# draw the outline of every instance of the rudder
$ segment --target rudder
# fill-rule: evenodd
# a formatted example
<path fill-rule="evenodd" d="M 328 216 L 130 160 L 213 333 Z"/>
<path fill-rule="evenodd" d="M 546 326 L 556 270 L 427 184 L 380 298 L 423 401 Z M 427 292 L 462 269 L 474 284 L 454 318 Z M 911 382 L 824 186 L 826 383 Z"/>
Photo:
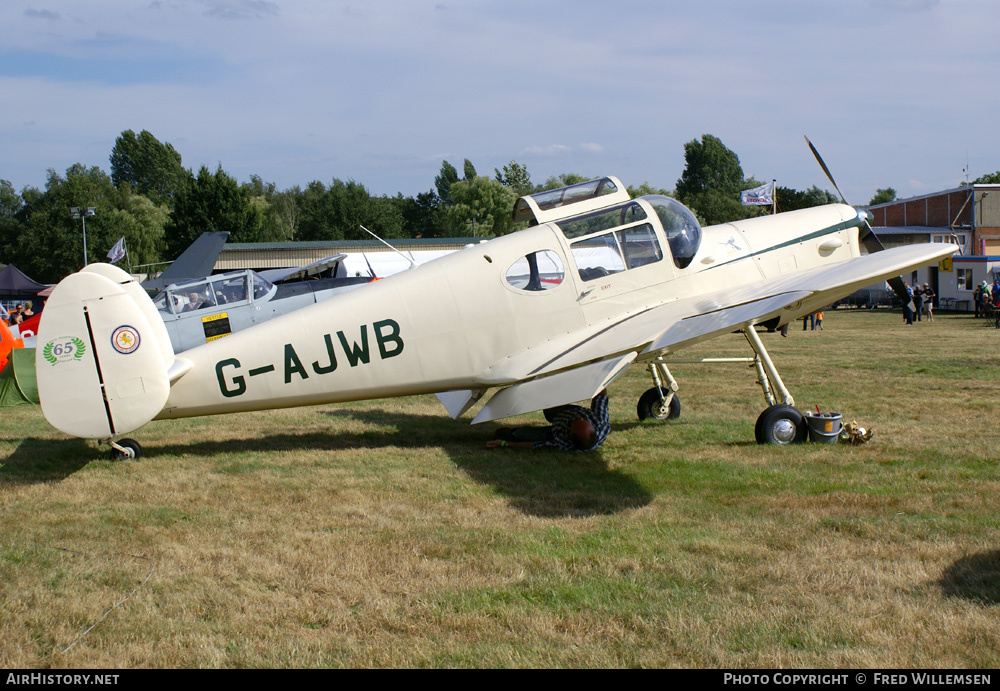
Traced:
<path fill-rule="evenodd" d="M 129 432 L 148 422 L 164 407 L 170 389 L 167 371 L 173 360 L 172 348 L 161 340 L 162 323 L 151 323 L 149 309 L 133 296 L 127 286 L 109 278 L 105 269 L 95 271 L 89 268 L 64 278 L 52 292 L 43 311 L 37 339 L 36 370 L 39 397 L 43 413 L 53 427 L 76 437 L 104 439 Z"/>

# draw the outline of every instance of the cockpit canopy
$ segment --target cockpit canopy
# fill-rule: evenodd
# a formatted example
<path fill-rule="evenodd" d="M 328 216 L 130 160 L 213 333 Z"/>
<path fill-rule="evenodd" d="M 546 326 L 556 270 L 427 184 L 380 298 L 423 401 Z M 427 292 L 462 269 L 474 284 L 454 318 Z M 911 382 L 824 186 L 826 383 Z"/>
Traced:
<path fill-rule="evenodd" d="M 558 220 L 553 223 L 569 241 L 584 280 L 659 261 L 663 257 L 654 231 L 655 219 L 663 228 L 674 264 L 681 269 L 688 267 L 699 248 L 701 240 L 701 228 L 693 214 L 679 202 L 666 196 L 650 195 L 590 212 Z M 584 266 L 599 271 L 584 271 Z"/>
<path fill-rule="evenodd" d="M 669 197 L 658 195 L 649 195 L 640 198 L 652 206 L 663 227 L 668 241 L 675 265 L 679 268 L 686 268 L 691 262 L 700 247 L 702 232 L 700 225 L 693 213 L 679 202 Z"/>
<path fill-rule="evenodd" d="M 553 190 L 548 190 L 519 198 L 515 205 L 513 216 L 514 221 L 540 224 L 629 200 L 630 196 L 620 181 L 613 177 L 609 176 Z"/>
<path fill-rule="evenodd" d="M 212 276 L 197 280 L 184 282 L 170 285 L 154 298 L 154 306 L 161 312 L 174 315 L 203 310 L 215 309 L 238 303 L 245 303 L 262 299 L 274 290 L 274 285 L 251 270 L 242 270 Z"/>
<path fill-rule="evenodd" d="M 648 195 L 633 201 L 619 179 L 609 176 L 553 190 L 549 190 L 522 197 L 516 203 L 513 215 L 515 221 L 541 224 L 553 222 L 560 228 L 567 239 L 573 240 L 574 251 L 593 246 L 614 244 L 619 254 L 626 258 L 629 252 L 629 242 L 641 236 L 648 238 L 641 241 L 643 261 L 647 263 L 662 258 L 657 248 L 650 250 L 646 246 L 655 244 L 655 237 L 652 233 L 649 210 L 653 211 L 665 233 L 675 266 L 682 269 L 689 265 L 699 249 L 702 235 L 701 227 L 694 215 L 678 201 L 663 195 Z M 616 228 L 617 241 L 612 244 L 610 236 L 602 239 L 597 236 Z"/>

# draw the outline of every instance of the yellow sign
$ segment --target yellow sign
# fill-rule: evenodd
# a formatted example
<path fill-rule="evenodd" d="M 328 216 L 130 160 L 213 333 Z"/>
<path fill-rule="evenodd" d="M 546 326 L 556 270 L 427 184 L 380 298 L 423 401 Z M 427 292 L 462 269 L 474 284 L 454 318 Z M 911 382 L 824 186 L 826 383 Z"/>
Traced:
<path fill-rule="evenodd" d="M 202 318 L 203 326 L 207 343 L 231 334 L 232 332 L 227 312 L 223 312 L 215 315 L 209 315 Z"/>
<path fill-rule="evenodd" d="M 944 258 L 939 261 L 939 270 L 942 271 L 951 272 L 953 267 L 952 268 L 952 263 L 953 258 L 949 256 L 949 257 Z"/>

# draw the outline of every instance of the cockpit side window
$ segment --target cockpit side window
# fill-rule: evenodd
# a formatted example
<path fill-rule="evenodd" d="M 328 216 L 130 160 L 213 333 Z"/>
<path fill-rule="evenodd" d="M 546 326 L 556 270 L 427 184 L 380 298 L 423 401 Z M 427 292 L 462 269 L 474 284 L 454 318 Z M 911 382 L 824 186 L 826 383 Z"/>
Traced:
<path fill-rule="evenodd" d="M 631 269 L 660 261 L 664 257 L 652 225 L 648 224 L 630 227 L 617 232 L 618 243 L 622 249 L 626 266 Z"/>
<path fill-rule="evenodd" d="M 254 300 L 259 300 L 268 294 L 274 285 L 257 274 L 253 274 L 253 296 Z"/>
<path fill-rule="evenodd" d="M 215 292 L 220 303 L 230 304 L 248 300 L 246 275 L 240 275 L 215 282 Z"/>
<path fill-rule="evenodd" d="M 216 306 L 215 296 L 210 283 L 193 286 L 189 286 L 182 291 L 178 291 L 174 294 L 181 299 L 180 303 L 181 307 L 180 311 L 185 312 L 211 308 Z M 182 301 L 186 298 L 186 302 Z"/>
<path fill-rule="evenodd" d="M 519 259 L 508 268 L 505 275 L 505 279 L 508 284 L 516 289 L 528 291 L 544 291 L 552 289 L 560 285 L 564 277 L 563 263 L 558 254 L 552 251 L 544 250 L 529 254 Z"/>
<path fill-rule="evenodd" d="M 571 249 L 582 280 L 588 281 L 624 271 L 626 267 L 619 247 L 614 234 L 607 234 L 598 236 L 586 238 L 572 244 Z"/>

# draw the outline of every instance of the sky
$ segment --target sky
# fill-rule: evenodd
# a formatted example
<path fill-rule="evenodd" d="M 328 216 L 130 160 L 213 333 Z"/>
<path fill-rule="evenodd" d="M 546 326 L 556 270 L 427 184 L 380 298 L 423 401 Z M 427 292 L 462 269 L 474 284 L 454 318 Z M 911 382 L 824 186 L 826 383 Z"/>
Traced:
<path fill-rule="evenodd" d="M 0 6 L 0 177 L 16 187 L 44 187 L 50 168 L 61 175 L 76 162 L 110 171 L 109 155 L 120 132 L 147 130 L 180 152 L 185 169 L 221 168 L 243 183 L 254 174 L 282 189 L 335 179 L 360 181 L 372 194 L 412 196 L 431 189 L 445 159 L 461 170 L 466 158 L 485 176 L 513 160 L 526 166 L 534 183 L 569 172 L 592 177 L 614 175 L 627 184 L 672 189 L 684 168 L 684 144 L 711 133 L 739 156 L 745 175 L 797 189 L 832 188 L 803 141 L 806 134 L 821 153 L 849 204 L 866 204 L 879 188 L 893 187 L 901 198 L 936 192 L 1000 169 L 1000 91 L 998 87 L 1000 3 L 993 0 L 708 0 L 700 2 L 653 0 L 202 0 L 6 0 Z"/>

